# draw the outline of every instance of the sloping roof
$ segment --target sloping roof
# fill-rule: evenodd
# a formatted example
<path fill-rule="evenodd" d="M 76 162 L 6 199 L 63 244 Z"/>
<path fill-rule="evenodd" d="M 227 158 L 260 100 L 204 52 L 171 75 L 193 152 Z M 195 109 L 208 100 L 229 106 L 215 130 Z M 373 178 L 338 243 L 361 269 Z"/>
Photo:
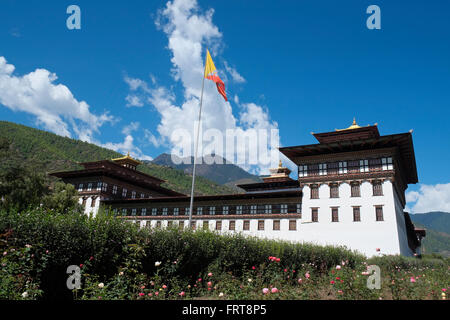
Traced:
<path fill-rule="evenodd" d="M 405 171 L 405 175 L 407 179 L 407 183 L 417 183 L 418 181 L 417 171 L 412 137 L 412 133 L 406 133 L 369 137 L 365 138 L 337 140 L 332 142 L 279 148 L 280 153 L 281 152 L 292 161 L 297 164 L 301 164 L 299 158 L 309 156 L 331 154 L 342 152 L 372 150 L 380 148 L 398 147 L 401 159 L 400 160 Z M 354 132 L 360 129 L 350 130 Z"/>

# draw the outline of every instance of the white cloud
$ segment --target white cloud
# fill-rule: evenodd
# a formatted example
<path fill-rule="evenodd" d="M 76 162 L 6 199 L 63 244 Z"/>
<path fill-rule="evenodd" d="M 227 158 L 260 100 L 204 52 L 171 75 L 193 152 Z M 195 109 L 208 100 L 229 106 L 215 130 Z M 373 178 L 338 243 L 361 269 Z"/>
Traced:
<path fill-rule="evenodd" d="M 157 27 L 167 35 L 172 65 L 171 73 L 175 81 L 180 81 L 183 87 L 183 98 L 180 104 L 176 104 L 176 96 L 172 90 L 158 84 L 155 78 L 151 76 L 151 84 L 139 79 L 125 78 L 133 94 L 147 97 L 144 102 L 154 106 L 161 118 L 157 130 L 161 137 L 157 138 L 152 134 L 147 135 L 149 141 L 155 145 L 159 145 L 165 142 L 172 146 L 176 146 L 177 142 L 171 140 L 172 133 L 178 129 L 184 129 L 193 134 L 193 125 L 198 116 L 203 70 L 204 49 L 208 47 L 214 59 L 220 48 L 224 46 L 222 42 L 222 35 L 217 26 L 212 22 L 214 10 L 202 11 L 196 0 L 176 0 L 168 2 L 166 6 L 158 12 L 156 23 Z M 253 103 L 238 105 L 241 111 L 237 119 L 233 114 L 231 104 L 227 102 L 218 94 L 215 84 L 211 81 L 206 80 L 203 98 L 202 123 L 203 130 L 214 128 L 223 133 L 228 129 L 235 129 L 243 134 L 252 129 L 268 129 L 277 128 L 277 123 L 271 121 L 267 110 Z M 226 69 L 236 82 L 246 81 L 235 68 L 230 68 L 225 60 Z M 254 173 L 266 172 L 269 166 L 252 167 Z M 274 155 L 278 157 L 277 146 L 272 143 L 268 147 L 275 151 Z M 219 76 L 225 79 L 225 70 L 218 70 Z M 221 150 L 217 150 L 216 154 L 223 156 Z M 237 150 L 238 154 L 247 150 Z M 247 165 L 242 166 L 248 170 Z M 239 101 L 236 97 L 235 102 Z"/>
<path fill-rule="evenodd" d="M 144 104 L 141 99 L 141 98 L 135 95 L 133 95 L 129 94 L 125 99 L 127 102 L 126 106 L 129 107 L 142 107 Z"/>
<path fill-rule="evenodd" d="M 413 213 L 424 213 L 433 211 L 437 211 L 450 212 L 450 183 L 445 184 L 441 184 L 431 185 L 421 184 L 418 191 L 410 191 L 406 193 L 406 200 L 408 204 L 408 209 Z"/>
<path fill-rule="evenodd" d="M 122 132 L 125 136 L 124 141 L 118 143 L 108 142 L 104 144 L 100 144 L 102 147 L 116 151 L 125 154 L 129 152 L 132 157 L 142 160 L 153 160 L 153 158 L 149 156 L 144 154 L 141 149 L 134 145 L 134 139 L 132 135 L 133 132 L 138 130 L 140 126 L 140 122 L 132 122 L 123 128 Z"/>
<path fill-rule="evenodd" d="M 70 126 L 77 135 L 79 139 L 90 142 L 94 141 L 92 135 L 106 122 L 113 122 L 114 118 L 106 113 L 98 116 L 90 112 L 90 106 L 84 101 L 78 101 L 64 84 L 54 84 L 58 76 L 45 69 L 38 69 L 22 76 L 17 76 L 13 74 L 15 69 L 14 65 L 8 64 L 5 58 L 0 56 L 0 104 L 14 111 L 20 111 L 29 113 L 35 116 L 38 124 L 59 135 L 71 137 Z"/>
<path fill-rule="evenodd" d="M 235 81 L 237 83 L 243 83 L 246 81 L 244 77 L 239 74 L 236 69 L 228 65 L 228 64 L 225 60 L 224 65 L 226 70 L 231 76 L 234 82 Z"/>

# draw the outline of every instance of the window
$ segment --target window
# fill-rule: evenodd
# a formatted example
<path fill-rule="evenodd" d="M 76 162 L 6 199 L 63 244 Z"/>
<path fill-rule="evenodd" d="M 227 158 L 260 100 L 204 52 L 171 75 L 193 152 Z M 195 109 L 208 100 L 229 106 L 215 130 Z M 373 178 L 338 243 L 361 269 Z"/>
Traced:
<path fill-rule="evenodd" d="M 338 219 L 338 208 L 332 208 L 332 222 L 336 222 L 340 221 Z"/>
<path fill-rule="evenodd" d="M 281 204 L 280 211 L 281 214 L 285 214 L 288 213 L 288 205 L 286 204 Z"/>
<path fill-rule="evenodd" d="M 173 221 L 168 221 L 167 226 L 169 228 L 171 228 L 173 225 Z"/>
<path fill-rule="evenodd" d="M 259 220 L 258 223 L 258 230 L 262 231 L 263 229 L 264 231 L 264 220 Z"/>
<path fill-rule="evenodd" d="M 179 229 L 184 229 L 184 221 L 179 221 Z"/>
<path fill-rule="evenodd" d="M 208 230 L 209 230 L 209 221 L 203 221 L 203 229 Z"/>
<path fill-rule="evenodd" d="M 80 183 L 78 189 L 79 192 L 83 191 L 83 183 Z"/>
<path fill-rule="evenodd" d="M 373 181 L 372 185 L 373 189 L 373 196 L 382 196 L 383 194 L 382 185 L 381 181 Z"/>
<path fill-rule="evenodd" d="M 369 167 L 370 171 L 380 171 L 382 167 L 381 159 L 379 158 L 375 158 L 377 159 L 369 159 Z"/>
<path fill-rule="evenodd" d="M 280 230 L 280 220 L 274 220 L 273 223 L 273 230 L 278 231 Z"/>
<path fill-rule="evenodd" d="M 123 188 L 122 193 L 122 197 L 126 197 L 127 195 L 127 189 L 125 188 Z"/>
<path fill-rule="evenodd" d="M 250 214 L 256 214 L 257 212 L 257 205 L 251 205 L 250 208 Z"/>
<path fill-rule="evenodd" d="M 347 172 L 347 162 L 345 161 L 341 161 L 343 162 L 339 162 L 339 174 L 346 174 Z"/>
<path fill-rule="evenodd" d="M 385 220 L 383 218 L 383 207 L 381 206 L 377 206 L 375 207 L 376 213 L 376 221 L 381 221 Z"/>
<path fill-rule="evenodd" d="M 96 190 L 99 191 L 101 191 L 102 187 L 102 182 L 97 182 L 97 186 Z"/>
<path fill-rule="evenodd" d="M 242 214 L 243 208 L 241 205 L 237 205 L 239 206 L 236 206 L 236 214 Z"/>
<path fill-rule="evenodd" d="M 229 221 L 229 229 L 230 231 L 234 231 L 235 229 L 235 222 L 236 221 L 233 220 Z"/>
<path fill-rule="evenodd" d="M 178 216 L 179 214 L 179 208 L 177 207 L 178 208 L 174 208 L 173 211 L 174 216 Z"/>
<path fill-rule="evenodd" d="M 388 157 L 386 158 L 382 158 L 382 170 L 393 170 L 393 164 L 392 157 Z"/>
<path fill-rule="evenodd" d="M 189 215 L 190 213 L 190 207 L 186 207 L 185 210 L 185 215 Z"/>
<path fill-rule="evenodd" d="M 226 215 L 227 215 L 229 211 L 229 207 L 227 206 L 223 206 L 223 214 Z"/>
<path fill-rule="evenodd" d="M 145 198 L 145 194 L 143 193 L 141 193 L 140 196 L 140 198 Z"/>
<path fill-rule="evenodd" d="M 297 228 L 296 229 L 297 225 L 297 221 L 295 220 L 290 220 L 289 223 L 289 230 L 291 231 L 295 231 Z"/>
<path fill-rule="evenodd" d="M 127 215 L 127 210 L 128 209 L 124 208 L 122 210 L 122 215 L 125 216 Z"/>
<path fill-rule="evenodd" d="M 87 191 L 91 191 L 92 190 L 92 186 L 93 184 L 92 183 L 88 183 Z"/>
<path fill-rule="evenodd" d="M 209 214 L 211 215 L 215 215 L 215 209 L 217 209 L 213 206 L 209 208 Z"/>
<path fill-rule="evenodd" d="M 158 212 L 158 208 L 152 208 L 152 215 L 155 216 L 156 216 Z"/>
<path fill-rule="evenodd" d="M 327 164 L 319 164 L 319 175 L 327 175 Z"/>
<path fill-rule="evenodd" d="M 196 221 L 191 221 L 191 229 L 194 230 L 196 229 Z"/>
<path fill-rule="evenodd" d="M 203 211 L 203 207 L 197 207 L 197 215 L 202 215 Z"/>
<path fill-rule="evenodd" d="M 107 192 L 107 190 L 108 184 L 104 182 L 103 182 L 102 186 L 102 190 L 103 192 Z"/>
<path fill-rule="evenodd" d="M 137 211 L 136 207 L 135 209 L 134 207 L 132 210 L 132 216 L 135 216 Z"/>
<path fill-rule="evenodd" d="M 271 214 L 272 212 L 272 205 L 265 205 L 265 213 L 267 214 Z"/>
<path fill-rule="evenodd" d="M 161 221 L 157 221 L 156 226 L 156 228 L 161 228 Z"/>
<path fill-rule="evenodd" d="M 163 216 L 167 216 L 168 212 L 168 208 L 163 208 L 162 213 Z"/>
<path fill-rule="evenodd" d="M 301 214 L 301 204 L 296 204 L 296 212 L 297 214 Z"/>
<path fill-rule="evenodd" d="M 136 198 L 136 192 L 134 191 L 132 191 L 132 197 L 131 195 L 132 199 L 134 199 Z"/>
<path fill-rule="evenodd" d="M 318 208 L 312 208 L 311 211 L 311 218 L 312 222 L 318 222 Z"/>
<path fill-rule="evenodd" d="M 114 216 L 118 215 L 117 214 L 117 210 L 118 212 L 117 208 L 114 208 L 113 211 Z"/>
<path fill-rule="evenodd" d="M 360 207 L 353 207 L 353 220 L 354 222 L 358 222 L 361 221 L 360 214 Z"/>
<path fill-rule="evenodd" d="M 95 207 L 96 205 L 96 197 L 92 197 L 91 200 L 91 207 Z"/>
<path fill-rule="evenodd" d="M 136 223 L 136 226 L 140 228 L 140 226 L 141 222 L 138 220 L 134 223 Z"/>
<path fill-rule="evenodd" d="M 250 230 L 250 221 L 248 220 L 244 220 L 243 226 L 243 230 Z"/>
<path fill-rule="evenodd" d="M 117 194 L 118 188 L 115 184 L 113 187 L 112 193 L 115 194 L 113 195 Z"/>
<path fill-rule="evenodd" d="M 142 216 L 146 216 L 146 213 L 147 209 L 146 208 L 142 208 L 141 210 L 141 214 Z"/>
<path fill-rule="evenodd" d="M 306 177 L 308 174 L 307 170 L 307 166 L 305 165 L 300 165 L 299 168 L 299 174 L 298 172 L 299 177 Z"/>
<path fill-rule="evenodd" d="M 339 198 L 339 188 L 338 184 L 331 184 L 330 187 L 330 198 Z"/>
<path fill-rule="evenodd" d="M 87 198 L 85 197 L 83 197 L 82 200 L 82 206 L 85 207 L 86 206 L 86 202 Z"/>
<path fill-rule="evenodd" d="M 351 197 L 360 197 L 360 187 L 359 183 L 352 183 L 351 186 Z"/>
<path fill-rule="evenodd" d="M 360 172 L 369 172 L 369 167 L 368 160 L 360 160 Z"/>
<path fill-rule="evenodd" d="M 319 189 L 317 185 L 312 185 L 311 188 L 311 199 L 319 199 Z"/>
<path fill-rule="evenodd" d="M 151 221 L 146 221 L 146 228 L 150 229 L 151 227 Z"/>
<path fill-rule="evenodd" d="M 216 230 L 221 231 L 222 229 L 222 221 L 216 221 L 215 231 Z"/>

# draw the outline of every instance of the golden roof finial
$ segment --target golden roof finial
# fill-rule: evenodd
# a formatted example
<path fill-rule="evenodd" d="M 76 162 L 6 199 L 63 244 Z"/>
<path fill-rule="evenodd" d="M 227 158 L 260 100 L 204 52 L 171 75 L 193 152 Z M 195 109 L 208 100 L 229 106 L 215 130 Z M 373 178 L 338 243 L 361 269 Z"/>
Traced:
<path fill-rule="evenodd" d="M 282 168 L 282 161 L 280 158 L 279 163 L 279 168 Z"/>
<path fill-rule="evenodd" d="M 341 131 L 345 130 L 356 129 L 361 128 L 356 122 L 355 116 L 353 119 L 352 125 L 347 128 L 343 129 L 334 129 L 337 131 Z"/>

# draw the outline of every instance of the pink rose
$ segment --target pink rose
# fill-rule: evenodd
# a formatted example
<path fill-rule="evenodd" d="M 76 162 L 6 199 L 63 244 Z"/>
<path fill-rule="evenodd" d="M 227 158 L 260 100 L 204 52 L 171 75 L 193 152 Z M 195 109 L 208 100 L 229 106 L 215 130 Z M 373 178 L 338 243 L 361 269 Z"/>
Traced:
<path fill-rule="evenodd" d="M 277 293 L 278 291 L 279 290 L 275 287 L 273 288 L 272 288 L 271 292 L 273 293 Z"/>
<path fill-rule="evenodd" d="M 163 285 L 162 288 L 165 289 L 168 287 L 165 285 Z"/>
<path fill-rule="evenodd" d="M 305 276 L 308 280 L 310 278 L 310 274 L 307 272 L 306 274 L 305 272 Z"/>
<path fill-rule="evenodd" d="M 159 292 L 157 290 L 155 293 L 155 296 L 158 296 L 159 294 Z"/>
<path fill-rule="evenodd" d="M 410 282 L 414 283 L 415 281 L 416 283 L 416 279 L 413 277 L 411 277 L 410 280 Z"/>
<path fill-rule="evenodd" d="M 207 283 L 208 287 L 211 287 L 212 286 L 212 282 L 210 281 L 208 282 Z"/>
<path fill-rule="evenodd" d="M 141 292 L 140 294 L 139 292 L 139 296 L 144 296 L 145 294 Z"/>
<path fill-rule="evenodd" d="M 209 278 L 210 277 L 213 275 L 210 271 L 208 274 Z"/>
<path fill-rule="evenodd" d="M 182 297 L 186 296 L 185 295 L 185 292 L 183 291 L 178 294 Z"/>
<path fill-rule="evenodd" d="M 298 280 L 299 285 L 300 284 L 302 283 L 302 279 L 300 277 Z"/>
<path fill-rule="evenodd" d="M 267 288 L 263 288 L 262 290 L 263 294 L 265 294 L 269 293 L 269 289 Z"/>

